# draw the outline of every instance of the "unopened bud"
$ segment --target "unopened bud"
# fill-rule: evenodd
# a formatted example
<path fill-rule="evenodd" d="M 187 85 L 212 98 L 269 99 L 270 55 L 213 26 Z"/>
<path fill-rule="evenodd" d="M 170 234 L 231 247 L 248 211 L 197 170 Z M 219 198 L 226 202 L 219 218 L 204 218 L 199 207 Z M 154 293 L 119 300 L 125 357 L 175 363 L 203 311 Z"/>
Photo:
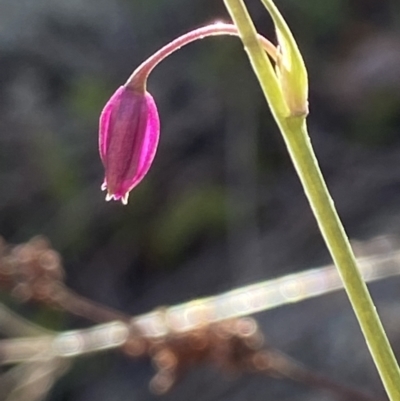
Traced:
<path fill-rule="evenodd" d="M 110 99 L 105 106 L 100 116 L 99 145 L 100 156 L 105 169 L 105 177 L 102 189 L 107 191 L 106 200 L 121 200 L 123 204 L 127 204 L 129 193 L 135 186 L 139 184 L 150 168 L 156 152 L 159 138 L 159 119 L 157 109 L 153 98 L 148 92 L 136 90 L 122 85 Z"/>
<path fill-rule="evenodd" d="M 281 87 L 282 93 L 292 116 L 306 116 L 308 113 L 308 77 L 304 61 L 293 36 L 287 24 L 272 0 L 261 0 L 264 4 L 271 16 L 275 25 L 279 47 L 279 53 L 277 58 L 276 69 L 277 76 Z"/>

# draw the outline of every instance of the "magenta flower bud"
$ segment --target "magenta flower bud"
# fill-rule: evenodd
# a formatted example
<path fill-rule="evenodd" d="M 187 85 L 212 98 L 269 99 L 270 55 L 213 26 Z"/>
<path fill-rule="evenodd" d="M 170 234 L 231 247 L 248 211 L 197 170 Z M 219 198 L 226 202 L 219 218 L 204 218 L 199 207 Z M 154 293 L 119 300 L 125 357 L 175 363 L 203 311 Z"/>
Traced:
<path fill-rule="evenodd" d="M 99 145 L 100 156 L 105 169 L 105 178 L 101 188 L 107 191 L 106 200 L 121 200 L 123 204 L 127 204 L 129 193 L 141 181 L 148 171 L 154 158 L 157 148 L 159 138 L 160 124 L 157 109 L 153 98 L 148 92 L 136 90 L 126 86 L 121 86 L 113 95 L 105 106 L 100 116 Z"/>

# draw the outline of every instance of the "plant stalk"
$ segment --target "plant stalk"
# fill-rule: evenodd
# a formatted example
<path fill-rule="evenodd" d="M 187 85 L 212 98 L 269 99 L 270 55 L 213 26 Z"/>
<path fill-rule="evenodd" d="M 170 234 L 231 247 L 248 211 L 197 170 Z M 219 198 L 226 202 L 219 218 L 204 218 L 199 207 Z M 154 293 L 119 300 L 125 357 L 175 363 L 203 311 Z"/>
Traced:
<path fill-rule="evenodd" d="M 238 30 L 252 66 L 286 144 L 290 155 L 314 214 L 321 232 L 335 264 L 338 270 L 371 354 L 388 395 L 391 401 L 400 401 L 400 371 L 387 337 L 371 297 L 356 265 L 356 260 L 348 239 L 322 175 L 307 132 L 305 117 L 288 117 L 281 113 L 282 108 L 276 86 L 276 76 L 271 76 L 274 72 L 268 59 L 257 38 L 255 28 L 242 0 L 223 0 Z M 279 99 L 278 103 L 273 101 Z"/>

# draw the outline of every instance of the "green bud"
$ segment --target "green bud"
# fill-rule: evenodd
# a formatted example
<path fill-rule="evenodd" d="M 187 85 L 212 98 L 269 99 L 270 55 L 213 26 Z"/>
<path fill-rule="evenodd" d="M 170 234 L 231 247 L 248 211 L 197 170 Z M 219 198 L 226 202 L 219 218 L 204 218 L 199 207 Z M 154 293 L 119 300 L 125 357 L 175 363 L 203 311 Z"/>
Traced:
<path fill-rule="evenodd" d="M 290 111 L 290 116 L 306 116 L 308 113 L 308 80 L 306 68 L 303 59 L 293 36 L 283 17 L 275 5 L 272 0 L 261 0 L 272 17 L 275 26 L 279 48 L 279 52 L 276 65 L 276 72 L 281 88 L 283 96 Z"/>

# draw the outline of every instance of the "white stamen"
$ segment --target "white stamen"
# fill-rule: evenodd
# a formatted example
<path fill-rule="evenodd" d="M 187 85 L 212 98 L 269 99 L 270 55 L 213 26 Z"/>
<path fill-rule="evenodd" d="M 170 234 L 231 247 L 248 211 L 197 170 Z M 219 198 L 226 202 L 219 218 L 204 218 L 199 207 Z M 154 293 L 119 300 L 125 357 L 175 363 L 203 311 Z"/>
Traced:
<path fill-rule="evenodd" d="M 121 201 L 123 205 L 127 205 L 128 204 L 129 192 L 128 192 L 123 196 L 121 197 Z"/>

